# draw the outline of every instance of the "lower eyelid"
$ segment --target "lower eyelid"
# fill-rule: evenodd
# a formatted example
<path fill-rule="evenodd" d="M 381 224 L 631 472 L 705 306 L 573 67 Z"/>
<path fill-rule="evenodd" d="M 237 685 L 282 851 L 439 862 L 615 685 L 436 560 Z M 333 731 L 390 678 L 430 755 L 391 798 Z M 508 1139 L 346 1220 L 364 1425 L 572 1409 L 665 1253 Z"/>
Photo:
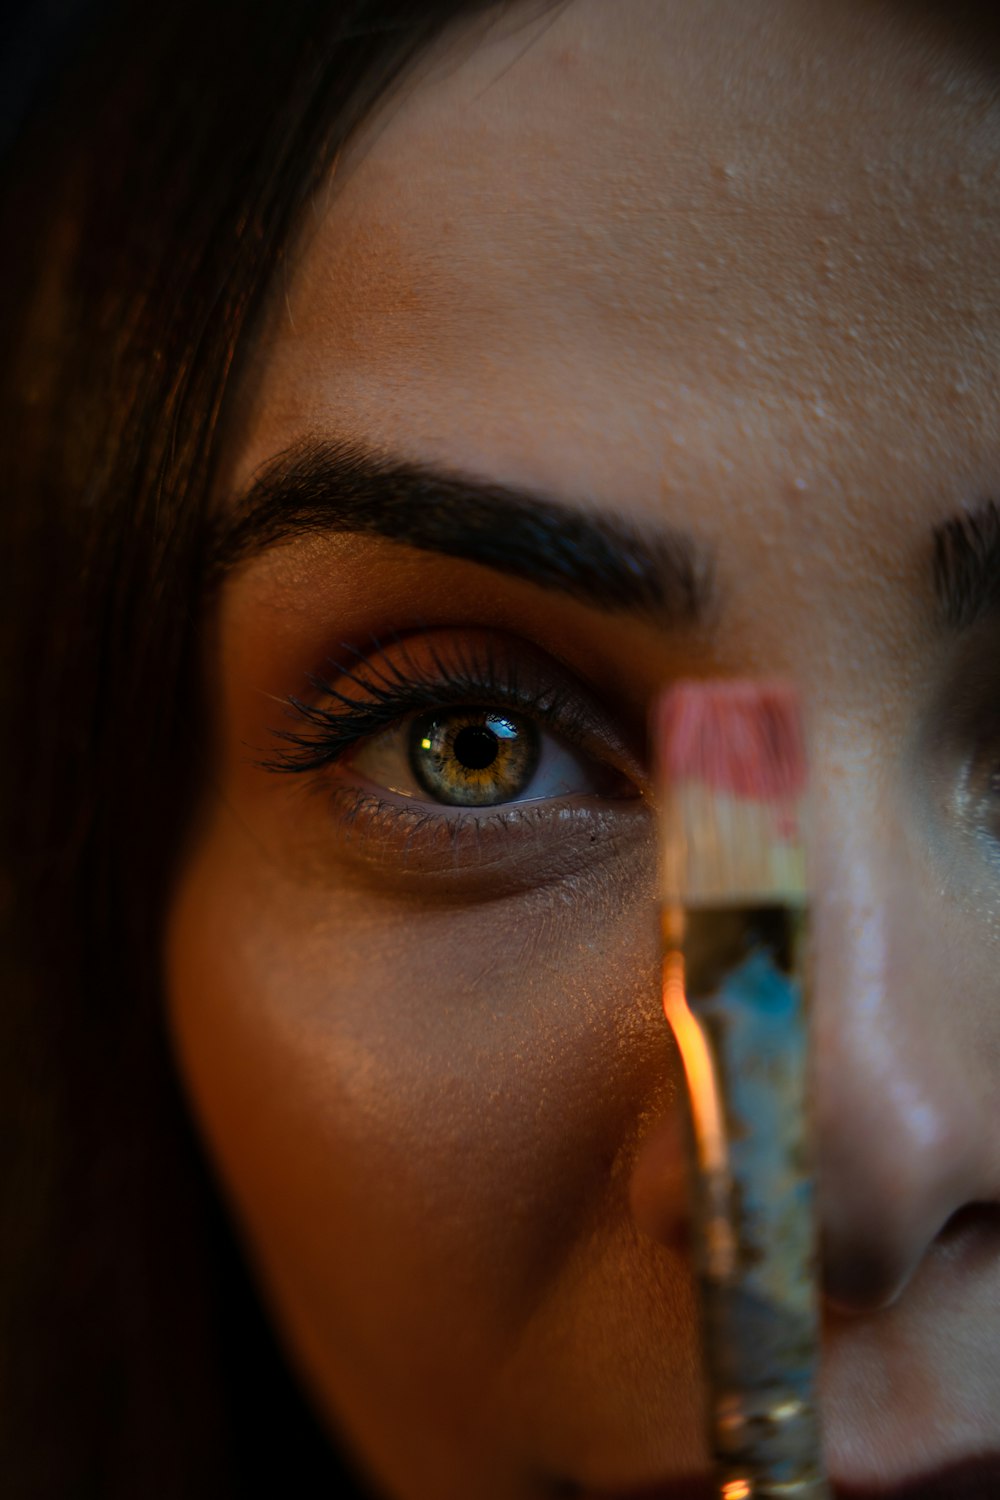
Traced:
<path fill-rule="evenodd" d="M 639 796 L 608 805 L 588 800 L 555 802 L 550 799 L 479 808 L 414 803 L 409 799 L 387 797 L 382 790 L 338 777 L 332 791 L 327 788 L 334 857 L 377 880 L 379 887 L 411 885 L 419 876 L 421 893 L 461 899 L 494 899 L 569 881 L 597 880 L 608 867 L 654 858 L 653 819 L 646 800 Z"/>

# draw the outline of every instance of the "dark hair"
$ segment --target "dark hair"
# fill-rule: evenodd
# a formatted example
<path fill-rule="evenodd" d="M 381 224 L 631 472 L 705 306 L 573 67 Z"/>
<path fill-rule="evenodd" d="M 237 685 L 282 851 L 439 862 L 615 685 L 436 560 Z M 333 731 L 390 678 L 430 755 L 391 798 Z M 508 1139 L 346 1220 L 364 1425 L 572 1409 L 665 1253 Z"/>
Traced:
<path fill-rule="evenodd" d="M 175 0 L 162 6 L 131 0 L 26 1 L 19 44 L 7 56 L 39 75 L 14 89 L 19 137 L 2 185 L 5 255 L 2 329 L 8 356 L 2 399 L 3 685 L 8 694 L 3 778 L 4 910 L 9 929 L 0 1024 L 0 1129 L 4 1171 L 0 1241 L 0 1490 L 18 1500 L 168 1500 L 337 1491 L 335 1452 L 279 1353 L 175 1078 L 162 1002 L 160 964 L 164 907 L 197 803 L 208 755 L 199 663 L 211 502 L 227 402 L 264 296 L 309 195 L 343 143 L 451 21 L 500 8 L 481 0 L 342 3 L 332 0 Z"/>

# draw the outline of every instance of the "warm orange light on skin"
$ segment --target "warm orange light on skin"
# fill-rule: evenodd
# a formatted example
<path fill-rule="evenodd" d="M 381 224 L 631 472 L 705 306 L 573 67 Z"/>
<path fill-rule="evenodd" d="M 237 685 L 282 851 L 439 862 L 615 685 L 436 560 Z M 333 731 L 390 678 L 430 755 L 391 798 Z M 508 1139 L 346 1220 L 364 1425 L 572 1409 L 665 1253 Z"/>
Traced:
<path fill-rule="evenodd" d="M 692 1113 L 699 1169 L 705 1180 L 709 1209 L 705 1227 L 708 1261 L 712 1274 L 722 1278 L 731 1274 L 735 1264 L 735 1247 L 726 1209 L 728 1190 L 727 1146 L 721 1092 L 711 1052 L 703 1027 L 691 1011 L 686 999 L 684 959 L 681 949 L 668 949 L 664 956 L 663 1009 L 677 1042 L 685 1073 Z"/>

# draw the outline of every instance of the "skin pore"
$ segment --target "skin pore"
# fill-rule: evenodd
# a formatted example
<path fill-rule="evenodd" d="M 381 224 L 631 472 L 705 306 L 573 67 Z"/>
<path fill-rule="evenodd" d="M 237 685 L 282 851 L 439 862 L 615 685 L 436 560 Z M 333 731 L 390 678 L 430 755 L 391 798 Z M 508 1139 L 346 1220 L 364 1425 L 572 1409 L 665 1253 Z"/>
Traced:
<path fill-rule="evenodd" d="M 828 1464 L 838 1482 L 885 1484 L 1000 1445 L 1000 787 L 1000 622 L 989 614 L 962 632 L 943 622 L 932 580 L 933 529 L 999 492 L 1000 101 L 989 53 L 919 7 L 846 0 L 575 0 L 559 8 L 458 27 L 346 152 L 306 220 L 246 376 L 224 488 L 230 510 L 274 457 L 303 443 L 341 443 L 539 495 L 571 514 L 612 517 L 649 535 L 684 530 L 712 559 L 718 602 L 705 617 L 668 623 L 590 604 L 511 572 L 376 535 L 314 528 L 244 557 L 227 574 L 206 644 L 216 755 L 170 915 L 167 958 L 171 1023 L 185 1082 L 285 1345 L 320 1408 L 392 1500 L 557 1500 L 696 1475 L 706 1466 L 695 1301 L 688 1254 L 679 1063 L 658 1003 L 652 795 L 644 727 L 652 697 L 676 675 L 789 675 L 804 693 L 814 782 L 816 1107 L 825 1304 L 821 1398 Z M 413 781 L 404 747 L 414 701 L 335 762 L 290 774 L 261 765 L 282 751 L 274 731 L 318 733 L 286 700 L 338 710 L 310 673 L 355 701 L 410 681 L 467 685 L 445 697 L 535 719 L 556 768 L 520 806 L 441 806 Z"/>

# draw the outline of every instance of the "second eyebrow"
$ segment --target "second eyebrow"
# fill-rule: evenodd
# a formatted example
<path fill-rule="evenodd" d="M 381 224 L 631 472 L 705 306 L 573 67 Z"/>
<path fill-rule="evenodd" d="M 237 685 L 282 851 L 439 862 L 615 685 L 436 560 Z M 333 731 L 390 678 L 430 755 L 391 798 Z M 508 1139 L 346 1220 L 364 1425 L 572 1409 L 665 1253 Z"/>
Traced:
<path fill-rule="evenodd" d="M 995 500 L 987 499 L 939 524 L 934 533 L 934 584 L 942 620 L 946 626 L 960 631 L 969 629 L 985 616 L 995 614 L 1000 607 L 1000 508 Z"/>
<path fill-rule="evenodd" d="M 670 528 L 644 530 L 611 515 L 588 515 L 541 495 L 373 451 L 356 442 L 313 442 L 303 443 L 279 455 L 261 471 L 250 488 L 218 523 L 213 552 L 213 566 L 220 572 L 294 536 L 323 532 L 346 532 L 380 535 L 423 550 L 468 560 L 556 591 L 601 610 L 629 613 L 672 628 L 703 621 L 714 601 L 712 557 L 690 534 Z"/>

